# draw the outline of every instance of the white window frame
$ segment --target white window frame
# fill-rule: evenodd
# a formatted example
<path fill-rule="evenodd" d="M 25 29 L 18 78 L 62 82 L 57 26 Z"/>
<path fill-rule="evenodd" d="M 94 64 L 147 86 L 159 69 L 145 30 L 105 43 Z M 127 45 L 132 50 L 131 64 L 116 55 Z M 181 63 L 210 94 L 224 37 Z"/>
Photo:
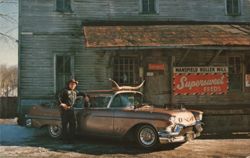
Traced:
<path fill-rule="evenodd" d="M 160 11 L 159 4 L 159 0 L 154 0 L 155 2 L 155 13 L 147 13 L 143 12 L 143 3 L 142 5 L 143 1 L 144 0 L 140 0 L 138 1 L 139 5 L 139 12 L 140 14 L 149 15 L 159 14 L 160 13 L 159 9 Z"/>
<path fill-rule="evenodd" d="M 232 14 L 228 12 L 227 5 L 227 1 L 229 0 L 225 0 L 225 14 L 229 16 L 240 16 L 242 13 L 242 0 L 237 0 L 239 4 L 238 6 L 238 10 L 239 12 L 238 13 L 234 13 Z"/>

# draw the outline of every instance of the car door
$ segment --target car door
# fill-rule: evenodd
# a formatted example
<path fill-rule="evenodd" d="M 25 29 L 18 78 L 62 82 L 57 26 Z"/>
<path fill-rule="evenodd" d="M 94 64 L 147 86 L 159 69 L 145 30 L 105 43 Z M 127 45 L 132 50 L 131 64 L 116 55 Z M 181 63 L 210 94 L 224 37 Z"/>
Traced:
<path fill-rule="evenodd" d="M 76 121 L 76 128 L 78 133 L 80 130 L 80 123 L 79 125 L 80 120 L 80 116 L 83 110 L 84 104 L 84 100 L 82 96 L 78 96 L 75 102 L 74 106 L 74 110 Z"/>
<path fill-rule="evenodd" d="M 85 109 L 81 112 L 80 119 L 80 126 L 81 132 L 85 133 L 83 134 L 98 135 L 112 135 L 113 131 L 113 116 L 114 114 L 112 110 L 102 103 L 102 99 L 104 99 L 99 97 L 93 99 L 99 100 L 99 103 L 94 105 L 92 100 L 92 105 L 88 108 L 83 108 Z"/>
<path fill-rule="evenodd" d="M 114 112 L 114 136 L 115 136 L 119 137 L 125 135 L 128 130 L 131 126 L 133 126 L 137 119 L 135 113 L 134 109 L 134 105 L 139 103 L 134 103 L 139 99 L 135 99 L 136 96 L 140 94 L 132 93 L 122 93 L 117 95 L 116 95 L 111 104 L 110 107 Z"/>

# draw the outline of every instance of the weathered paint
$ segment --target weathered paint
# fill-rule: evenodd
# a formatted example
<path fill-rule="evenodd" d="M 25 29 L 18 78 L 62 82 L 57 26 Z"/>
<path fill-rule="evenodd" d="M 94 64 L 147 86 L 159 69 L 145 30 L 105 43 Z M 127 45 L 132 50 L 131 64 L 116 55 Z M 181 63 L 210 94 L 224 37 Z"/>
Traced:
<path fill-rule="evenodd" d="M 175 56 L 175 64 L 181 63 L 181 66 L 204 66 L 211 61 L 210 65 L 219 66 L 223 66 L 227 65 L 227 56 L 232 55 L 239 55 L 244 58 L 244 54 L 250 54 L 249 49 L 235 48 L 228 46 L 225 51 L 212 60 L 214 54 L 226 47 L 196 47 L 190 48 L 190 52 L 185 49 L 176 49 L 172 48 L 166 49 L 147 47 L 135 47 L 131 49 L 123 48 L 114 50 L 98 49 L 87 49 L 83 43 L 85 42 L 82 31 L 83 24 L 87 21 L 130 21 L 135 22 L 142 21 L 155 22 L 159 21 L 168 22 L 172 22 L 176 21 L 183 22 L 225 22 L 229 23 L 234 22 L 244 22 L 249 23 L 250 19 L 250 0 L 242 0 L 242 15 L 233 17 L 225 15 L 225 0 L 188 0 L 177 0 L 173 1 L 159 0 L 159 13 L 152 15 L 139 14 L 139 0 L 72 0 L 72 13 L 62 13 L 56 11 L 55 0 L 20 0 L 19 3 L 19 61 L 19 91 L 20 105 L 19 110 L 27 111 L 30 106 L 54 101 L 56 92 L 55 89 L 55 56 L 65 54 L 73 56 L 74 60 L 74 71 L 76 79 L 80 81 L 79 86 L 79 90 L 110 89 L 111 84 L 108 80 L 112 75 L 112 59 L 115 54 L 124 55 L 137 55 L 142 58 L 142 66 L 146 75 L 148 64 L 152 63 L 159 64 L 166 64 L 166 69 L 162 72 L 154 72 L 154 77 L 148 77 L 144 76 L 147 81 L 144 89 L 146 101 L 161 105 L 169 103 L 171 99 L 176 103 L 183 103 L 195 105 L 224 105 L 233 104 L 237 107 L 238 104 L 250 104 L 250 95 L 249 90 L 232 92 L 222 96 L 218 95 L 210 96 L 178 96 L 171 98 L 171 87 L 170 77 L 171 71 L 169 61 L 171 56 Z M 199 61 L 194 63 L 194 58 Z"/>

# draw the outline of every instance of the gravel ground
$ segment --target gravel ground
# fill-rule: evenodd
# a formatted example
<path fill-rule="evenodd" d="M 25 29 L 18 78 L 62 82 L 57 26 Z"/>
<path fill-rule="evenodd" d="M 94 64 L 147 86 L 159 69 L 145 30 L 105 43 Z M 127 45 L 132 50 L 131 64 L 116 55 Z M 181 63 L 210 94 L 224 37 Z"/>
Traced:
<path fill-rule="evenodd" d="M 139 157 L 144 158 L 165 157 L 177 158 L 182 157 L 207 158 L 205 157 L 216 158 L 224 157 L 229 158 L 250 158 L 250 139 L 197 139 L 191 142 L 186 143 L 179 146 L 178 145 L 174 146 L 165 145 L 161 146 L 155 151 L 146 151 L 138 148 L 133 144 L 126 142 L 116 140 L 87 138 L 79 138 L 72 144 L 65 144 L 59 140 L 53 140 L 45 135 L 46 131 L 34 129 L 30 129 L 18 126 L 14 122 L 16 121 L 10 120 L 6 121 L 0 120 L 0 158 L 27 158 L 31 157 L 40 158 L 44 157 L 49 158 L 71 158 L 94 157 Z"/>

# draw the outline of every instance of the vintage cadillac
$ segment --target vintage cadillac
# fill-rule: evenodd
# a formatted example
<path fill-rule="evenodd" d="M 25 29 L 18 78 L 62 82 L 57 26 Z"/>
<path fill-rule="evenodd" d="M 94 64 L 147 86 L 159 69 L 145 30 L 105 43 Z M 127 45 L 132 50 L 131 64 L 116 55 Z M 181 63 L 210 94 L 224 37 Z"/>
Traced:
<path fill-rule="evenodd" d="M 137 90 L 143 85 L 143 83 L 137 87 L 133 87 L 125 86 L 121 87 L 113 81 L 117 88 L 110 90 L 91 91 L 87 93 L 90 97 L 89 107 L 83 106 L 82 97 L 78 98 L 74 108 L 77 121 L 77 133 L 81 135 L 90 135 L 106 137 L 126 138 L 127 137 L 131 138 L 137 142 L 142 148 L 149 149 L 155 148 L 159 144 L 178 142 L 185 142 L 193 139 L 199 136 L 203 129 L 202 126 L 202 120 L 203 112 L 195 110 L 187 110 L 184 108 L 157 108 L 152 105 L 143 103 L 143 94 Z M 61 135 L 61 125 L 59 108 L 55 106 L 37 105 L 32 108 L 26 116 L 26 126 L 39 128 L 46 127 L 50 136 L 54 138 L 59 138 Z"/>

